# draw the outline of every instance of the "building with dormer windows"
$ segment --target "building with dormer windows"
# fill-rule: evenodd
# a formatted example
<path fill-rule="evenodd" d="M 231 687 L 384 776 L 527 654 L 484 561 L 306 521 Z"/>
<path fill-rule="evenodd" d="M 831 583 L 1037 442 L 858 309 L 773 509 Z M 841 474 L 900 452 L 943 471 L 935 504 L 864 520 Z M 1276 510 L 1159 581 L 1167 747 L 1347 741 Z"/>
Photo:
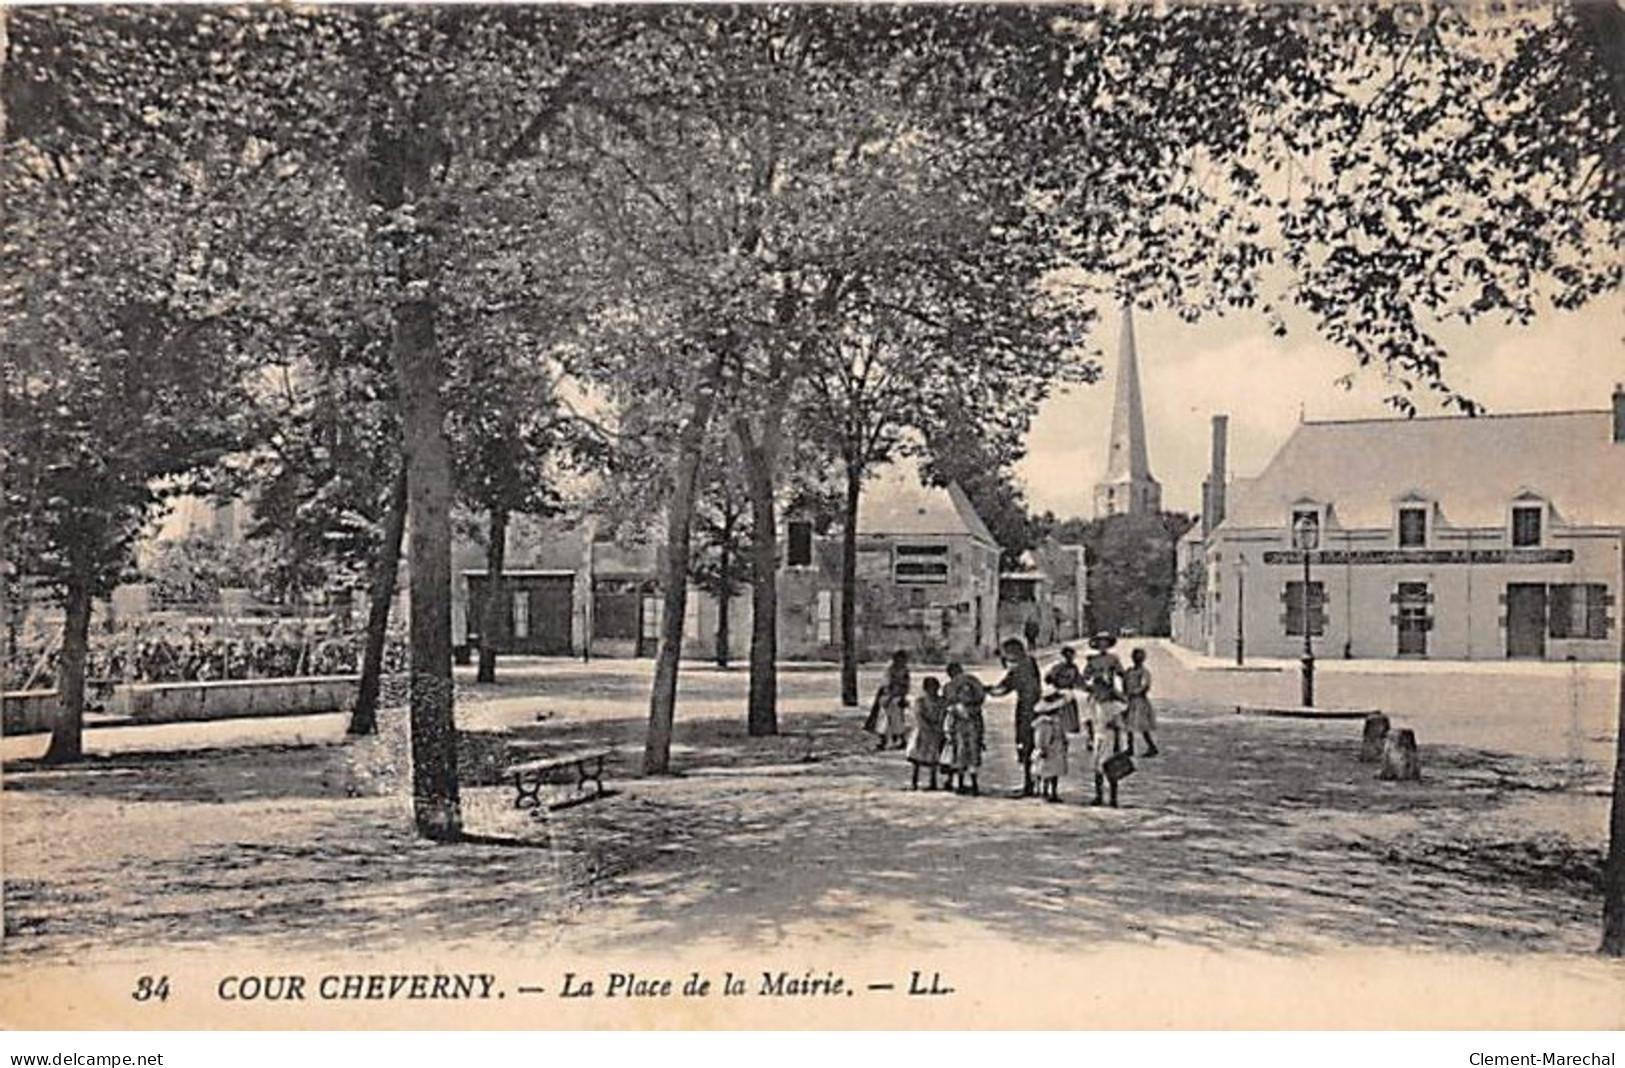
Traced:
<path fill-rule="evenodd" d="M 1616 386 L 1611 410 L 1302 423 L 1258 476 L 1224 483 L 1222 470 L 1215 470 L 1208 506 L 1217 516 L 1204 539 L 1191 538 L 1181 547 L 1185 566 L 1205 575 L 1200 599 L 1184 615 L 1178 636 L 1182 643 L 1216 656 L 1249 655 L 1292 658 L 1302 653 L 1306 627 L 1318 658 L 1606 660 L 1618 656 L 1622 555 L 1625 551 L 1625 391 Z"/>

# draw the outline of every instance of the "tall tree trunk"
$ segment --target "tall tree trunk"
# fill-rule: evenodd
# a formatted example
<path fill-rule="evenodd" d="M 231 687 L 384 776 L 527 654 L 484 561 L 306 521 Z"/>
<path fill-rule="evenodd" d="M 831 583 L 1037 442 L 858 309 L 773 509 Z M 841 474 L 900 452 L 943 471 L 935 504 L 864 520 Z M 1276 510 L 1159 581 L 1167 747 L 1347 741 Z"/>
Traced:
<path fill-rule="evenodd" d="M 346 176 L 367 206 L 367 213 L 398 221 L 399 209 L 416 200 L 412 226 L 375 231 L 372 238 L 397 261 L 395 281 L 402 293 L 392 309 L 392 356 L 397 379 L 407 481 L 410 678 L 409 696 L 414 822 L 418 835 L 437 841 L 455 841 L 463 835 L 458 785 L 451 642 L 451 456 L 445 429 L 445 365 L 436 334 L 434 222 L 433 163 L 448 149 L 441 139 L 443 94 L 434 82 L 398 82 L 392 75 L 388 51 L 399 45 L 378 14 L 360 53 L 367 87 L 361 111 L 369 120 L 365 155 Z M 390 115 L 404 104 L 404 125 Z"/>
<path fill-rule="evenodd" d="M 489 519 L 486 596 L 482 613 L 479 658 L 476 679 L 482 683 L 494 683 L 497 657 L 497 643 L 500 635 L 507 633 L 505 613 L 509 606 L 505 603 L 503 574 L 505 563 L 506 537 L 509 517 L 506 508 L 492 508 Z"/>
<path fill-rule="evenodd" d="M 843 524 L 840 623 L 841 657 L 841 701 L 845 707 L 859 706 L 858 673 L 859 660 L 856 640 L 857 558 L 857 526 L 863 471 L 861 463 L 848 462 L 845 467 L 846 477 Z"/>
<path fill-rule="evenodd" d="M 1604 874 L 1604 934 L 1600 949 L 1603 954 L 1614 957 L 1625 956 L 1625 620 L 1616 607 L 1614 622 L 1618 635 L 1619 649 L 1615 762 L 1611 797 L 1609 845 Z M 1620 592 L 1625 595 L 1625 535 L 1620 539 Z M 1616 597 L 1617 607 L 1625 598 Z"/>
<path fill-rule="evenodd" d="M 690 418 L 680 434 L 675 477 L 668 506 L 665 554 L 662 571 L 663 591 L 663 616 L 652 691 L 643 767 L 646 775 L 661 775 L 669 773 L 679 667 L 682 649 L 693 521 L 705 434 L 711 418 L 722 365 L 720 350 L 697 392 Z"/>
<path fill-rule="evenodd" d="M 727 669 L 730 665 L 730 608 L 733 597 L 732 589 L 725 589 L 718 597 L 718 616 L 715 637 L 715 661 L 718 668 Z"/>
<path fill-rule="evenodd" d="M 728 669 L 730 656 L 730 608 L 734 590 L 731 576 L 732 564 L 731 542 L 736 524 L 735 516 L 730 509 L 725 515 L 719 543 L 719 572 L 720 580 L 717 593 L 718 613 L 715 635 L 715 662 L 718 668 Z"/>
<path fill-rule="evenodd" d="M 778 734 L 776 704 L 777 540 L 774 492 L 775 488 L 776 428 L 770 424 L 760 442 L 753 442 L 748 426 L 741 419 L 738 429 L 753 523 L 750 551 L 753 612 L 749 666 L 747 726 L 750 736 L 768 736 Z"/>
<path fill-rule="evenodd" d="M 64 593 L 65 621 L 57 681 L 58 708 L 52 724 L 50 743 L 43 760 L 47 763 L 63 763 L 81 760 L 86 669 L 92 600 L 89 582 L 76 573 L 69 578 Z"/>
<path fill-rule="evenodd" d="M 373 566 L 369 608 L 356 705 L 352 711 L 348 732 L 352 736 L 368 735 L 376 731 L 384 653 L 386 647 L 390 610 L 395 596 L 407 509 L 407 464 L 403 455 L 393 482 L 385 516 L 382 544 Z"/>
<path fill-rule="evenodd" d="M 451 581 L 450 548 L 451 463 L 441 388 L 446 374 L 436 335 L 434 303 L 422 299 L 405 301 L 395 307 L 394 353 L 400 389 L 408 476 L 410 619 L 410 709 L 414 818 L 420 836 L 443 842 L 460 838 L 462 829 L 458 782 L 452 678 L 450 591 Z"/>

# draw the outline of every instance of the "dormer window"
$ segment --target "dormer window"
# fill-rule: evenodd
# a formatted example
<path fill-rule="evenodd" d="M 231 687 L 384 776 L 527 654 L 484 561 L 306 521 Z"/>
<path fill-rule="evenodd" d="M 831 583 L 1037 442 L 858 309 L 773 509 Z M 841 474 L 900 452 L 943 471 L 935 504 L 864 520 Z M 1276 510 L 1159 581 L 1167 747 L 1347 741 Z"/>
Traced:
<path fill-rule="evenodd" d="M 1428 509 L 1426 505 L 1407 504 L 1401 506 L 1397 512 L 1397 543 L 1399 548 L 1424 548 L 1427 544 Z"/>
<path fill-rule="evenodd" d="M 1539 547 L 1542 543 L 1545 507 L 1542 503 L 1519 503 L 1512 506 L 1510 521 L 1510 532 L 1511 544 L 1513 548 Z"/>
<path fill-rule="evenodd" d="M 1312 550 L 1319 547 L 1323 525 L 1323 509 L 1319 503 L 1306 500 L 1300 500 L 1292 505 L 1289 516 L 1288 533 L 1289 543 L 1295 548 Z"/>

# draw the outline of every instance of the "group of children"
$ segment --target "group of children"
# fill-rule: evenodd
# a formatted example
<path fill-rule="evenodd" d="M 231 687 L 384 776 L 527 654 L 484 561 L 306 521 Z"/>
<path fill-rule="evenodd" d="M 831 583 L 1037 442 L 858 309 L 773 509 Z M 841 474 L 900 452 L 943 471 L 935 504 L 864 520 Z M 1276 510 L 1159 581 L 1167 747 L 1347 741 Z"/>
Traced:
<path fill-rule="evenodd" d="M 911 730 L 905 721 L 910 683 L 907 654 L 901 650 L 894 655 L 883 688 L 877 693 L 866 729 L 880 736 L 878 748 L 906 747 L 905 755 L 912 766 L 911 788 L 919 789 L 922 769 L 929 774 L 928 790 L 939 789 L 939 772 L 945 779 L 941 787 L 962 794 L 979 795 L 979 771 L 985 746 L 984 706 L 987 688 L 956 661 L 946 664 L 947 685 L 930 676 L 922 682 L 922 693 L 912 702 L 913 718 Z"/>
<path fill-rule="evenodd" d="M 1072 647 L 1061 649 L 1061 658 L 1041 680 L 1051 688 L 1043 694 L 1038 666 L 1022 641 L 1011 637 L 1001 647 L 1008 674 L 990 689 L 956 663 L 948 663 L 946 686 L 933 677 L 924 679 L 921 694 L 912 701 L 913 724 L 906 723 L 910 678 L 906 651 L 895 653 L 864 728 L 879 736 L 879 748 L 902 747 L 912 767 L 911 788 L 919 789 L 922 770 L 929 774 L 928 789 L 937 790 L 939 771 L 947 776 L 945 787 L 960 793 L 979 794 L 978 772 L 985 749 L 983 707 L 987 697 L 1014 693 L 1017 758 L 1023 769 L 1022 796 L 1039 795 L 1052 802 L 1060 801 L 1059 784 L 1068 769 L 1069 734 L 1083 734 L 1095 787 L 1094 804 L 1118 805 L 1118 781 L 1132 769 L 1136 733 L 1145 739 L 1144 757 L 1154 757 L 1160 752 L 1155 742 L 1156 716 L 1149 697 L 1151 682 L 1144 649 L 1134 649 L 1127 669 L 1110 650 L 1116 640 L 1105 632 L 1090 639 L 1091 654 L 1081 666 Z"/>

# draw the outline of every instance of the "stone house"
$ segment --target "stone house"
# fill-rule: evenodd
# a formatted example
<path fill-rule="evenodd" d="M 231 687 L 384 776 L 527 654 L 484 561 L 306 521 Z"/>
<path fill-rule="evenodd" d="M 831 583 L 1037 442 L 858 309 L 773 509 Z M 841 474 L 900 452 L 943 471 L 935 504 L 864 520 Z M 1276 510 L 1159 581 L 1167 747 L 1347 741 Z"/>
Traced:
<path fill-rule="evenodd" d="M 1235 480 L 1215 498 L 1223 520 L 1213 524 L 1204 542 L 1182 546 L 1186 566 L 1205 568 L 1205 597 L 1180 626 L 1180 641 L 1213 655 L 1232 656 L 1239 641 L 1249 655 L 1296 657 L 1303 652 L 1306 631 L 1317 657 L 1461 659 L 1608 660 L 1618 655 L 1622 557 L 1625 553 L 1625 390 L 1615 387 L 1611 410 L 1302 423 L 1257 478 Z"/>

